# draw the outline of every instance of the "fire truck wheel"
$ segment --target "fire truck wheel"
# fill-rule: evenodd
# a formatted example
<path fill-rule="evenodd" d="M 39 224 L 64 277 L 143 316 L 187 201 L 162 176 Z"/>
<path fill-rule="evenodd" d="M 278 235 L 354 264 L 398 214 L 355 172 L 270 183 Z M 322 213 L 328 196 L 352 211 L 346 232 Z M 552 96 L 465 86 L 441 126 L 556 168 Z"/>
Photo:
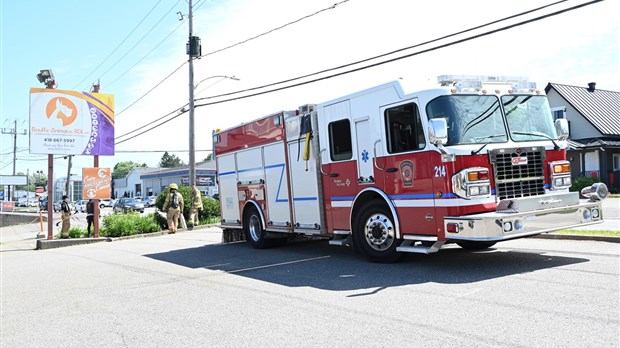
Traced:
<path fill-rule="evenodd" d="M 482 250 L 487 249 L 491 247 L 497 243 L 495 242 L 488 242 L 468 241 L 460 241 L 455 243 L 464 249 L 471 250 Z"/>
<path fill-rule="evenodd" d="M 357 246 L 357 248 L 366 258 L 372 262 L 389 263 L 398 261 L 401 255 L 395 250 L 399 243 L 396 239 L 394 222 L 391 213 L 384 203 L 379 201 L 370 201 L 360 209 L 355 222 L 354 237 L 354 242 Z"/>
<path fill-rule="evenodd" d="M 268 247 L 266 233 L 262 227 L 261 220 L 260 216 L 256 208 L 252 208 L 246 212 L 244 223 L 244 230 L 246 235 L 246 239 L 255 249 L 260 249 Z"/>

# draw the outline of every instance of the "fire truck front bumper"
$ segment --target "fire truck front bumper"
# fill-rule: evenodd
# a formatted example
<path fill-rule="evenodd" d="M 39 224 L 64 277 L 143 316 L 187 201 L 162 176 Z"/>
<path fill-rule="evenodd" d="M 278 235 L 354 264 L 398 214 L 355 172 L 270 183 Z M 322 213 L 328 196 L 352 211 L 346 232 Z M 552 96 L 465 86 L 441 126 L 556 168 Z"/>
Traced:
<path fill-rule="evenodd" d="M 445 240 L 494 241 L 500 241 L 524 237 L 564 229 L 577 228 L 603 222 L 603 213 L 601 201 L 583 201 L 574 205 L 531 211 L 515 213 L 493 212 L 477 214 L 468 216 L 448 217 L 444 219 Z"/>

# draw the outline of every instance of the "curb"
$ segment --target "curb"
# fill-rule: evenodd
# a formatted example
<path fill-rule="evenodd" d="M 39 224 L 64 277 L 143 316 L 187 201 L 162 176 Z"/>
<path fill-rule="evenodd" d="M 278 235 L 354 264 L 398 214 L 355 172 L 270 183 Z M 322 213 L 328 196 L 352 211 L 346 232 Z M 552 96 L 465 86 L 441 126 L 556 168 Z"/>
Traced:
<path fill-rule="evenodd" d="M 565 234 L 541 234 L 539 235 L 532 236 L 532 238 L 545 239 L 568 240 L 580 240 L 597 241 L 615 243 L 620 243 L 620 237 L 606 236 L 581 235 Z"/>
<path fill-rule="evenodd" d="M 132 239 L 154 237 L 166 235 L 169 234 L 167 230 L 157 232 L 138 234 L 128 236 L 114 237 L 86 238 L 52 239 L 54 240 L 38 239 L 36 245 L 36 250 L 42 250 L 58 248 L 79 245 L 89 244 L 101 242 L 110 242 L 122 240 L 128 240 Z M 199 230 L 219 226 L 219 224 L 207 224 L 196 226 L 193 230 Z M 192 230 L 183 230 L 181 233 L 185 233 L 192 232 Z"/>

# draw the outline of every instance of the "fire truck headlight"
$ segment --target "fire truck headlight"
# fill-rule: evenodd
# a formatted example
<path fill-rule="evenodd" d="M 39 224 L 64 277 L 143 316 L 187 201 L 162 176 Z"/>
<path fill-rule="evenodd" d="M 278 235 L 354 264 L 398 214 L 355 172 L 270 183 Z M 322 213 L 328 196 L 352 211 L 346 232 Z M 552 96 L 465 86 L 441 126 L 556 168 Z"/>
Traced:
<path fill-rule="evenodd" d="M 504 232 L 511 232 L 513 228 L 513 226 L 511 222 L 507 221 L 503 223 L 503 228 Z"/>
<path fill-rule="evenodd" d="M 595 208 L 594 207 L 591 211 L 592 220 L 593 219 L 599 219 L 600 217 L 600 213 L 599 209 Z"/>
<path fill-rule="evenodd" d="M 466 199 L 488 197 L 491 191 L 490 186 L 489 171 L 487 168 L 479 167 L 465 169 L 453 175 L 452 180 L 453 192 L 458 196 Z"/>
<path fill-rule="evenodd" d="M 472 186 L 474 187 L 469 187 L 469 195 L 472 196 L 476 196 L 480 194 L 480 187 L 478 186 Z"/>
<path fill-rule="evenodd" d="M 556 161 L 549 164 L 551 182 L 552 186 L 551 189 L 554 190 L 565 189 L 570 187 L 572 183 L 570 176 L 571 169 L 569 161 Z"/>

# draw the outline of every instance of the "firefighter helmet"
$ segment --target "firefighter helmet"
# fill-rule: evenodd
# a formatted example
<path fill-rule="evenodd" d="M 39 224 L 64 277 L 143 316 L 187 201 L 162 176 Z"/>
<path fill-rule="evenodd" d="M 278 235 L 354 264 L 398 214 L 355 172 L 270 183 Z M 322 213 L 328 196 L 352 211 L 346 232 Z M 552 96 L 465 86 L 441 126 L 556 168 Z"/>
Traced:
<path fill-rule="evenodd" d="M 177 184 L 173 183 L 171 184 L 170 185 L 170 189 L 178 189 L 178 188 Z"/>

